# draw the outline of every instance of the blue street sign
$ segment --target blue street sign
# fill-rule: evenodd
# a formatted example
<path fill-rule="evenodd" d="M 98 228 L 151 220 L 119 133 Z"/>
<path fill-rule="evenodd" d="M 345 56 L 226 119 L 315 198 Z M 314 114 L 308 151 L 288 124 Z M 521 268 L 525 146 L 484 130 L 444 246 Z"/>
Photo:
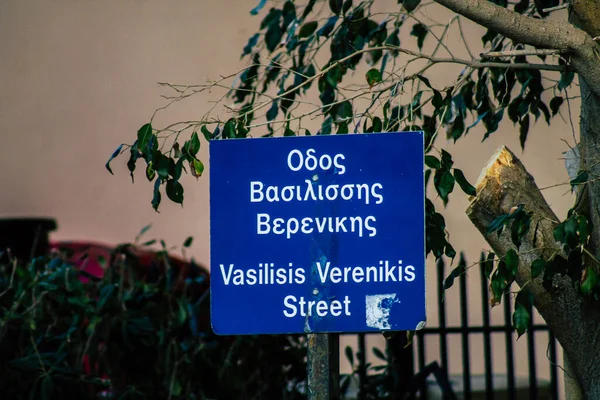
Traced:
<path fill-rule="evenodd" d="M 423 326 L 425 319 L 424 142 L 423 132 L 392 133 L 218 140 L 210 142 L 210 231 L 211 321 L 216 334 L 265 334 L 386 331 L 391 330 L 414 330 Z"/>

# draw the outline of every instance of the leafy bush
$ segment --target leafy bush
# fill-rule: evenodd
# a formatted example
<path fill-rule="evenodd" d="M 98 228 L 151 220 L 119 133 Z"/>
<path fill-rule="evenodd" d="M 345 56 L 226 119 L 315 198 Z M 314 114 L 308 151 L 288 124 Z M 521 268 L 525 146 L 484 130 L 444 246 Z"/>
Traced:
<path fill-rule="evenodd" d="M 26 265 L 15 260 L 0 266 L 0 384 L 3 398 L 14 400 L 27 399 L 91 399 L 104 398 L 127 399 L 295 399 L 303 397 L 302 384 L 306 378 L 305 363 L 306 349 L 303 337 L 283 336 L 259 336 L 219 337 L 212 333 L 209 320 L 209 276 L 203 269 L 194 265 L 186 271 L 176 267 L 164 251 L 159 253 L 160 269 L 153 272 L 141 266 L 130 245 L 123 245 L 114 251 L 101 279 L 92 279 L 67 261 L 64 254 L 36 258 Z"/>

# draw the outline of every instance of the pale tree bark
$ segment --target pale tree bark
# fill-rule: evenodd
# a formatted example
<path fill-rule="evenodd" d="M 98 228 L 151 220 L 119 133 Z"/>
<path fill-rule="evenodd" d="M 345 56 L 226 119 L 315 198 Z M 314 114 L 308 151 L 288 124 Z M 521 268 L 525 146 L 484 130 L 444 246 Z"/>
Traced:
<path fill-rule="evenodd" d="M 600 96 L 600 48 L 591 35 L 583 30 L 566 21 L 541 20 L 526 16 L 497 5 L 487 0 L 434 0 L 439 4 L 487 28 L 495 31 L 519 43 L 544 48 L 562 50 L 569 52 L 571 63 L 576 72 L 585 79 L 593 93 Z M 599 0 L 580 0 L 579 3 L 589 3 L 585 10 L 598 5 Z M 589 25 L 596 26 L 598 22 L 585 19 Z"/>
<path fill-rule="evenodd" d="M 596 0 L 571 0 L 572 11 L 570 17 L 571 22 L 585 31 L 593 37 L 597 37 L 600 36 L 600 1 Z"/>
<path fill-rule="evenodd" d="M 553 332 L 563 348 L 571 370 L 566 376 L 568 385 L 572 387 L 569 398 L 575 398 L 578 381 L 585 398 L 600 399 L 600 346 L 600 311 L 583 299 L 569 277 L 565 276 L 555 276 L 551 291 L 547 291 L 542 284 L 542 276 L 532 279 L 530 266 L 534 260 L 541 257 L 547 260 L 555 253 L 561 251 L 553 236 L 553 231 L 559 221 L 543 197 L 534 180 L 514 154 L 503 146 L 498 150 L 482 173 L 476 187 L 477 195 L 472 198 L 466 213 L 498 256 L 502 257 L 511 249 L 516 249 L 507 230 L 499 236 L 496 232 L 488 233 L 487 228 L 497 216 L 509 213 L 513 207 L 523 203 L 526 210 L 532 212 L 531 227 L 519 250 L 520 260 L 516 283 L 533 294 L 534 305 Z"/>

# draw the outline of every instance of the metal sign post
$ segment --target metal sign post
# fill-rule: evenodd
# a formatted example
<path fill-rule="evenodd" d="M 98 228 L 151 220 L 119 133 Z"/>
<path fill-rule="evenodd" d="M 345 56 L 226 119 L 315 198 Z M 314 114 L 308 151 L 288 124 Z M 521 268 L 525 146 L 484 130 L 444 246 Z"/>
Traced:
<path fill-rule="evenodd" d="M 308 334 L 307 358 L 308 400 L 340 400 L 339 372 L 339 334 Z"/>
<path fill-rule="evenodd" d="M 225 335 L 264 334 L 309 334 L 308 387 L 310 399 L 339 399 L 338 333 L 414 330 L 425 322 L 425 259 L 424 132 L 391 133 L 217 140 L 209 143 L 210 182 L 211 324 L 215 333 Z"/>

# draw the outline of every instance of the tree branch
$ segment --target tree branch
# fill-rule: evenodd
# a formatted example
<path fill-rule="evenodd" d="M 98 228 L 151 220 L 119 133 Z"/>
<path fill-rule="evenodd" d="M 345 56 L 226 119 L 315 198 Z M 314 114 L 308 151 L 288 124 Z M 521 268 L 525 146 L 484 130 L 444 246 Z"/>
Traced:
<path fill-rule="evenodd" d="M 434 0 L 439 4 L 485 27 L 520 43 L 542 48 L 568 51 L 572 53 L 571 61 L 574 68 L 586 81 L 595 94 L 600 95 L 600 48 L 586 32 L 567 22 L 535 19 L 515 12 L 486 0 Z M 594 6 L 598 5 L 599 0 L 575 0 L 579 2 Z"/>
<path fill-rule="evenodd" d="M 569 8 L 570 4 L 568 3 L 563 3 L 563 4 L 556 6 L 548 8 L 543 9 L 542 11 L 546 13 L 551 13 L 551 12 L 560 10 L 564 9 Z"/>
<path fill-rule="evenodd" d="M 574 24 L 582 29 L 592 36 L 594 37 L 600 35 L 600 0 L 571 0 L 572 9 L 571 18 Z"/>
<path fill-rule="evenodd" d="M 479 54 L 483 58 L 508 57 L 524 56 L 545 55 L 556 55 L 568 53 L 564 50 L 548 49 L 526 49 L 524 50 L 516 50 L 496 51 Z"/>
<path fill-rule="evenodd" d="M 535 306 L 553 332 L 571 361 L 575 378 L 579 381 L 587 394 L 594 393 L 593 387 L 598 381 L 600 374 L 589 354 L 597 354 L 600 349 L 600 312 L 584 300 L 568 276 L 555 274 L 551 291 L 547 291 L 543 284 L 541 276 L 531 279 L 531 264 L 540 257 L 548 260 L 557 254 L 561 254 L 561 249 L 554 239 L 553 232 L 559 221 L 543 197 L 533 178 L 512 152 L 503 146 L 494 155 L 482 173 L 476 186 L 477 194 L 471 198 L 471 202 L 466 213 L 499 257 L 504 257 L 509 250 L 514 249 L 519 252 L 519 265 L 515 282 L 533 294 Z M 499 236 L 496 232 L 488 233 L 487 229 L 496 217 L 509 213 L 512 208 L 519 204 L 523 204 L 525 209 L 532 214 L 530 228 L 519 249 L 515 249 L 508 228 Z"/>

